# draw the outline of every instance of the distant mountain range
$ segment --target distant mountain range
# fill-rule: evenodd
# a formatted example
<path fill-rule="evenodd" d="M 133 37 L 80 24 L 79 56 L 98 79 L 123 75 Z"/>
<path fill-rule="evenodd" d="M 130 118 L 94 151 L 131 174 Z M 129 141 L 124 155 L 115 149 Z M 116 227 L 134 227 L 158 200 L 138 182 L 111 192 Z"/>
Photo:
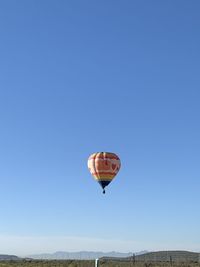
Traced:
<path fill-rule="evenodd" d="M 48 253 L 33 255 L 29 255 L 30 258 L 35 259 L 50 259 L 48 260 L 55 259 L 59 260 L 74 259 L 78 259 L 87 260 L 99 258 L 104 257 L 112 257 L 123 258 L 130 257 L 134 254 L 132 253 L 124 253 L 112 251 L 113 252 L 97 252 L 89 251 L 71 252 L 58 251 L 54 253 L 51 253 L 53 254 Z M 148 251 L 142 251 L 135 254 L 137 254 L 137 255 L 146 253 Z"/>
<path fill-rule="evenodd" d="M 200 253 L 195 252 L 183 251 L 161 251 L 153 252 L 143 251 L 136 253 L 132 253 L 108 252 L 95 252 L 91 251 L 69 252 L 59 251 L 51 254 L 49 253 L 44 254 L 32 255 L 28 256 L 28 258 L 21 258 L 14 255 L 10 255 L 0 254 L 0 261 L 12 261 L 29 260 L 33 259 L 64 260 L 92 260 L 98 258 L 103 261 L 132 261 L 157 262 L 171 262 L 169 261 L 176 262 L 200 262 Z"/>

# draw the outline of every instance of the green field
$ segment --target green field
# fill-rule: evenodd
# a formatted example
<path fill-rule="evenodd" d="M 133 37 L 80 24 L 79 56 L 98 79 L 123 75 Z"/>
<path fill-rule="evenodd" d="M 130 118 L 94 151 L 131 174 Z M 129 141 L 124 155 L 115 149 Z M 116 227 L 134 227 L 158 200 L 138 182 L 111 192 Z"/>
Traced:
<path fill-rule="evenodd" d="M 51 260 L 47 261 L 37 260 L 33 260 L 31 261 L 1 261 L 0 263 L 0 267 L 93 267 L 95 266 L 94 261 L 84 261 L 70 260 L 56 261 Z M 181 267 L 179 266 L 188 267 L 200 267 L 200 263 L 189 262 L 185 263 L 172 263 L 172 266 L 170 263 L 164 262 L 155 262 L 157 263 L 149 262 L 137 262 L 134 264 L 131 262 L 127 262 L 107 261 L 104 261 L 100 262 L 99 267 L 173 267 Z"/>

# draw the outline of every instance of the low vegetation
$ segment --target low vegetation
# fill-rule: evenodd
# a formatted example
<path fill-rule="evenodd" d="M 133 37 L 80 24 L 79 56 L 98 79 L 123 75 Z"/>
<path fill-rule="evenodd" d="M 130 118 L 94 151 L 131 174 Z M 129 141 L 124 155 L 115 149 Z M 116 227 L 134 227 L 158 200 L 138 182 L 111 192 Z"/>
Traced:
<path fill-rule="evenodd" d="M 94 267 L 95 265 L 94 261 L 88 261 L 84 260 L 80 261 L 76 260 L 71 260 L 55 261 L 51 260 L 47 261 L 41 260 L 23 260 L 21 261 L 0 261 L 0 267 Z M 100 262 L 99 267 L 200 267 L 200 263 L 190 262 L 178 262 L 174 263 L 166 262 L 131 262 L 106 261 L 104 260 Z"/>

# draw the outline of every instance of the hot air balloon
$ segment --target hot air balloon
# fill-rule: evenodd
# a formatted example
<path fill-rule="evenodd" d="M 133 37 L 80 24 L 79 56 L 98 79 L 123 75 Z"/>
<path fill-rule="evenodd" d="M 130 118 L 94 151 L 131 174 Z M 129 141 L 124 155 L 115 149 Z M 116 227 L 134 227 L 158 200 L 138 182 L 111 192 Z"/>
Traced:
<path fill-rule="evenodd" d="M 103 189 L 103 193 L 105 193 L 105 188 L 114 178 L 118 172 L 120 168 L 121 165 L 119 157 L 116 154 L 108 152 L 99 152 L 91 155 L 88 160 L 88 166 L 89 170 L 96 181 L 100 184 Z"/>

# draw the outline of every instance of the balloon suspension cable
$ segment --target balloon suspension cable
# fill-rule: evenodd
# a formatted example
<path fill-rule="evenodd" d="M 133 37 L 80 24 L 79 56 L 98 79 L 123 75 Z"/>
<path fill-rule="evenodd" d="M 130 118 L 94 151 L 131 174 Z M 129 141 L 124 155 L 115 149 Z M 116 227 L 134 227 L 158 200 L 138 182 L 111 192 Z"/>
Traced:
<path fill-rule="evenodd" d="M 105 189 L 103 189 L 103 194 L 105 194 Z"/>

